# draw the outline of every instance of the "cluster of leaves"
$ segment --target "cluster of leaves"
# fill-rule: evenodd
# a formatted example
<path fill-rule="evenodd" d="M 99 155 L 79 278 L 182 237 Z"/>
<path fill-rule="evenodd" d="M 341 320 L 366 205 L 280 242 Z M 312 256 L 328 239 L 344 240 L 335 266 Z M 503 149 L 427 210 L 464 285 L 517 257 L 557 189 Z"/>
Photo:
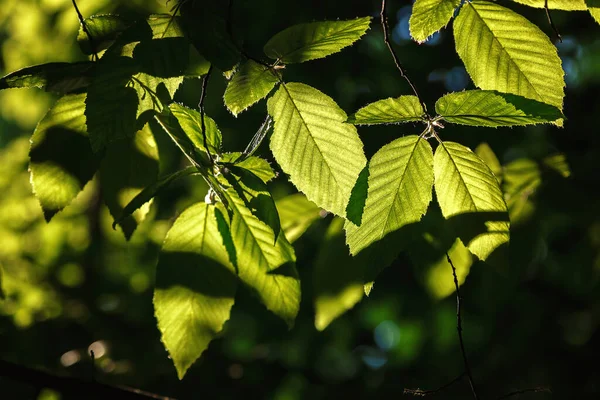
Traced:
<path fill-rule="evenodd" d="M 32 137 L 30 155 L 31 184 L 48 220 L 68 205 L 98 172 L 104 200 L 126 237 L 130 237 L 148 209 L 150 200 L 165 186 L 182 176 L 199 175 L 210 187 L 205 202 L 195 204 L 180 214 L 166 237 L 158 264 L 154 305 L 162 340 L 172 357 L 180 378 L 222 329 L 229 316 L 239 282 L 250 288 L 267 308 L 291 326 L 300 307 L 300 283 L 292 243 L 319 215 L 320 208 L 336 216 L 327 237 L 337 241 L 344 228 L 350 268 L 339 273 L 360 282 L 359 291 L 341 305 L 324 297 L 315 299 L 317 328 L 322 329 L 362 297 L 363 282 L 368 293 L 379 268 L 389 265 L 404 245 L 395 243 L 392 250 L 387 244 L 419 223 L 435 195 L 443 216 L 470 253 L 483 260 L 509 239 L 508 207 L 496 176 L 480 156 L 461 144 L 442 140 L 438 133 L 445 123 L 486 127 L 516 126 L 563 122 L 564 73 L 555 47 L 541 29 L 510 9 L 488 1 L 416 0 L 410 22 L 411 36 L 421 43 L 456 16 L 453 25 L 456 49 L 477 89 L 443 95 L 435 104 L 436 115 L 430 115 L 423 101 L 414 94 L 379 100 L 361 108 L 349 117 L 331 98 L 312 86 L 284 80 L 285 65 L 327 57 L 358 41 L 370 28 L 371 18 L 306 23 L 290 27 L 273 36 L 263 47 L 269 63 L 245 54 L 232 35 L 226 7 L 183 0 L 174 6 L 174 15 L 154 15 L 136 22 L 111 14 L 87 18 L 78 37 L 81 50 L 93 60 L 74 63 L 51 63 L 19 70 L 0 79 L 0 88 L 37 87 L 63 95 L 38 125 Z M 202 100 L 198 111 L 171 101 L 186 77 L 208 77 L 215 67 L 229 79 L 223 98 L 225 106 L 235 117 L 268 95 L 266 119 L 244 152 L 224 152 L 217 122 L 205 115 Z M 367 160 L 356 125 L 422 123 L 425 129 L 418 135 L 401 135 Z M 149 123 L 154 120 L 180 149 L 192 166 L 167 176 L 157 178 L 159 152 Z M 252 154 L 267 136 L 276 161 L 301 193 L 275 203 L 266 184 L 276 176 L 269 162 Z M 598 8 L 593 1 L 549 1 L 549 8 L 588 9 L 597 18 Z M 326 253 L 317 267 L 317 275 L 329 266 Z M 543 0 L 518 2 L 538 7 Z"/>

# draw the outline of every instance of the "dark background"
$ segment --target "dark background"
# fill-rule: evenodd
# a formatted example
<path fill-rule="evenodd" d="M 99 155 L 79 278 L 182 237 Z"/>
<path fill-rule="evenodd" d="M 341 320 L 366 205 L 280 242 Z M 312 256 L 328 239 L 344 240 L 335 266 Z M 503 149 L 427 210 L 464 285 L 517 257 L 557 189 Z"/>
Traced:
<path fill-rule="evenodd" d="M 129 242 L 110 228 L 111 218 L 99 199 L 99 182 L 91 182 L 74 204 L 46 224 L 31 190 L 27 169 L 28 138 L 54 98 L 44 92 L 20 89 L 0 93 L 0 256 L 6 300 L 0 300 L 0 359 L 62 375 L 90 379 L 92 371 L 89 349 L 96 352 L 95 375 L 100 382 L 125 385 L 178 398 L 254 398 L 285 399 L 346 397 L 353 398 L 402 398 L 404 388 L 434 389 L 459 376 L 464 370 L 456 333 L 456 297 L 440 295 L 429 278 L 437 263 L 419 262 L 419 254 L 403 254 L 378 276 L 372 294 L 321 332 L 315 330 L 312 275 L 331 216 L 316 222 L 295 245 L 303 290 L 301 311 L 291 332 L 247 291 L 240 291 L 225 331 L 179 381 L 161 341 L 151 307 L 154 271 L 160 244 L 173 219 L 188 205 L 203 200 L 207 188 L 190 177 L 176 183 L 158 196 L 149 217 Z M 600 110 L 600 28 L 586 12 L 551 12 L 564 41 L 557 44 L 566 74 L 565 125 L 506 129 L 446 127 L 439 136 L 473 147 L 487 141 L 504 166 L 522 158 L 538 161 L 549 155 L 564 153 L 571 170 L 569 178 L 543 170 L 539 187 L 527 197 L 531 212 L 513 220 L 510 248 L 504 250 L 504 262 L 474 262 L 462 288 L 464 337 L 475 379 L 482 398 L 495 399 L 514 390 L 545 386 L 554 393 L 526 393 L 517 398 L 597 399 L 600 394 L 600 235 L 598 161 L 600 154 L 597 121 Z M 287 2 L 236 0 L 234 7 L 234 30 L 248 53 L 262 59 L 262 46 L 273 34 L 295 23 L 373 16 L 372 28 L 359 43 L 325 59 L 285 67 L 284 80 L 304 82 L 331 96 L 349 114 L 371 101 L 411 93 L 383 44 L 378 1 L 309 1 Z M 41 62 L 82 60 L 75 41 L 78 22 L 69 0 L 4 0 L 0 5 L 0 74 Z M 410 40 L 408 30 L 411 1 L 391 1 L 388 14 L 394 48 L 429 109 L 445 93 L 473 87 L 455 51 L 451 27 L 421 46 Z M 219 123 L 227 151 L 242 151 L 267 112 L 264 100 L 236 119 L 223 108 L 222 95 L 227 81 L 217 72 L 209 82 L 206 112 Z M 83 14 L 114 12 L 129 15 L 168 11 L 162 1 L 80 1 Z M 368 157 L 395 138 L 421 132 L 422 126 L 410 125 L 358 128 Z M 60 395 L 0 377 L 0 397 L 10 399 L 60 399 Z M 544 12 L 503 0 L 501 4 L 521 13 L 554 38 Z M 174 169 L 182 162 L 165 137 L 158 135 L 162 172 Z M 177 94 L 177 100 L 193 106 L 199 100 L 200 80 L 189 80 Z M 471 394 L 465 378 L 437 397 L 462 400 Z M 275 198 L 295 191 L 282 177 L 272 187 Z M 451 285 L 451 271 L 434 276 Z M 273 160 L 266 145 L 261 146 L 260 155 Z"/>

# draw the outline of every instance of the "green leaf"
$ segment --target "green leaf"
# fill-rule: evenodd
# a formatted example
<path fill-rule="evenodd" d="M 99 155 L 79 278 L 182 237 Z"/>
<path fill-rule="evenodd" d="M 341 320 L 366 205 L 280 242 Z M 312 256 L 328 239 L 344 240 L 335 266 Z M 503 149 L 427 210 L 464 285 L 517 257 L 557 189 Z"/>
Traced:
<path fill-rule="evenodd" d="M 540 167 L 535 161 L 523 158 L 511 162 L 504 167 L 503 191 L 507 203 L 510 220 L 513 225 L 519 224 L 528 220 L 535 210 L 535 206 L 532 200 L 533 196 L 540 186 L 542 181 Z"/>
<path fill-rule="evenodd" d="M 94 152 L 98 152 L 108 144 L 134 135 L 136 131 L 136 117 L 138 110 L 138 96 L 135 89 L 127 86 L 137 67 L 135 63 L 130 58 L 118 56 L 109 58 L 104 57 L 97 63 L 97 72 L 88 90 L 85 113 L 90 141 Z"/>
<path fill-rule="evenodd" d="M 274 131 L 271 137 L 270 147 L 277 161 L 299 190 L 305 193 L 309 199 L 319 206 L 338 215 L 343 216 L 353 187 L 366 162 L 362 143 L 354 126 L 344 123 L 347 117 L 344 111 L 330 98 L 321 92 L 309 86 L 299 83 L 288 83 L 280 87 L 267 103 L 269 113 L 274 119 Z"/>
<path fill-rule="evenodd" d="M 302 236 L 307 229 L 317 220 L 321 217 L 321 209 L 311 202 L 302 193 L 296 193 L 277 200 L 276 205 L 281 221 L 281 228 L 289 242 L 292 243 Z"/>
<path fill-rule="evenodd" d="M 442 254 L 436 262 L 429 266 L 426 274 L 425 281 L 428 291 L 432 294 L 434 298 L 442 299 L 456 292 L 456 287 L 453 278 L 452 271 L 452 267 L 447 259 L 446 254 Z M 464 283 L 473 263 L 473 258 L 470 252 L 463 244 L 460 239 L 456 239 L 454 243 L 448 251 L 449 256 L 455 269 L 459 286 Z"/>
<path fill-rule="evenodd" d="M 171 112 L 178 122 L 183 132 L 186 136 L 193 144 L 195 148 L 202 151 L 206 151 L 202 129 L 202 121 L 200 112 L 186 107 L 178 103 L 174 103 L 169 106 Z M 222 140 L 221 133 L 213 119 L 204 114 L 204 122 L 206 133 L 206 143 L 210 152 L 214 155 L 220 152 Z"/>
<path fill-rule="evenodd" d="M 180 12 L 181 18 L 181 25 L 187 36 L 199 52 L 216 67 L 223 71 L 229 71 L 237 64 L 240 58 L 240 52 L 237 46 L 233 42 L 227 26 L 227 21 L 229 12 L 228 7 L 226 2 L 207 2 L 187 1 L 182 3 Z"/>
<path fill-rule="evenodd" d="M 447 25 L 454 13 L 454 11 L 460 4 L 462 0 L 416 0 L 413 5 L 412 12 L 409 22 L 410 35 L 419 43 L 423 43 L 432 35 Z"/>
<path fill-rule="evenodd" d="M 367 164 L 360 173 L 355 184 L 346 208 L 346 218 L 353 223 L 358 226 L 361 224 L 368 192 L 369 168 Z"/>
<path fill-rule="evenodd" d="M 183 76 L 168 78 L 160 78 L 144 73 L 140 73 L 133 76 L 130 82 L 130 86 L 134 88 L 137 94 L 138 102 L 138 106 L 136 116 L 136 127 L 141 128 L 157 113 L 162 112 L 165 106 L 170 103 L 176 92 L 183 81 Z"/>
<path fill-rule="evenodd" d="M 466 125 L 491 127 L 525 125 L 544 123 L 550 123 L 563 117 L 562 112 L 556 107 L 520 96 L 484 90 L 470 90 L 460 92 L 450 93 L 438 99 L 435 106 L 436 112 L 448 122 Z"/>
<path fill-rule="evenodd" d="M 88 35 L 81 26 L 77 36 L 77 41 L 82 52 L 87 55 L 92 54 L 108 48 L 125 29 L 130 25 L 130 21 L 125 20 L 122 16 L 106 14 L 104 15 L 95 15 L 85 19 L 85 24 L 93 41 L 93 47 Z"/>
<path fill-rule="evenodd" d="M 585 0 L 586 4 L 591 15 L 598 24 L 600 24 L 600 0 Z"/>
<path fill-rule="evenodd" d="M 242 112 L 261 99 L 268 95 L 278 82 L 278 78 L 270 68 L 262 65 L 251 60 L 248 60 L 239 66 L 237 71 L 229 82 L 225 91 L 224 98 L 225 105 L 231 113 L 235 116 Z"/>
<path fill-rule="evenodd" d="M 142 222 L 149 210 L 150 204 L 137 210 L 134 214 L 130 213 L 128 217 L 120 218 L 123 214 L 125 207 L 146 187 L 156 181 L 159 167 L 156 143 L 148 126 L 137 132 L 134 137 L 121 140 L 108 146 L 100 168 L 100 181 L 102 188 L 102 195 L 107 206 L 116 223 L 120 225 L 126 238 L 129 239 L 138 225 Z"/>
<path fill-rule="evenodd" d="M 189 167 L 163 177 L 157 180 L 157 181 L 146 187 L 139 193 L 125 206 L 120 214 L 115 219 L 113 223 L 113 229 L 124 220 L 147 203 L 148 203 L 164 188 L 174 181 L 182 177 L 188 176 L 199 172 L 195 167 Z"/>
<path fill-rule="evenodd" d="M 475 85 L 483 89 L 515 94 L 555 106 L 562 110 L 564 91 L 564 73 L 555 47 L 544 33 L 536 26 L 520 15 L 509 9 L 488 1 L 473 1 L 464 4 L 454 23 L 454 30 L 456 49 Z"/>
<path fill-rule="evenodd" d="M 340 218 L 334 218 L 328 228 L 316 259 L 313 273 L 314 289 L 315 327 L 322 332 L 331 322 L 356 305 L 363 297 L 363 278 L 364 266 L 356 261 L 348 252 L 344 239 L 343 230 L 344 220 Z"/>
<path fill-rule="evenodd" d="M 264 46 L 264 52 L 270 58 L 279 60 L 286 64 L 303 62 L 326 57 L 340 51 L 344 48 L 351 45 L 365 34 L 369 27 L 371 18 L 365 17 L 352 20 L 315 22 L 295 25 L 280 32 L 271 38 Z"/>
<path fill-rule="evenodd" d="M 6 298 L 6 296 L 3 285 L 3 269 L 1 265 L 0 266 L 0 300 L 5 300 Z"/>
<path fill-rule="evenodd" d="M 265 182 L 248 170 L 232 165 L 228 171 L 222 171 L 222 180 L 226 181 L 237 194 L 238 198 L 242 200 L 246 208 L 258 219 L 272 229 L 275 241 L 279 235 L 281 229 L 279 216 L 275 204 L 267 187 Z"/>
<path fill-rule="evenodd" d="M 133 52 L 133 57 L 141 67 L 140 71 L 155 77 L 166 78 L 179 77 L 184 75 L 189 63 L 189 54 L 190 50 L 189 43 L 184 37 L 174 37 L 168 38 L 148 40 L 141 41 L 135 48 Z"/>
<path fill-rule="evenodd" d="M 502 181 L 502 173 L 503 175 L 502 167 L 496 155 L 488 144 L 484 142 L 479 144 L 475 150 L 475 154 L 483 160 L 493 173 L 500 184 Z"/>
<path fill-rule="evenodd" d="M 565 178 L 569 177 L 571 175 L 571 171 L 568 163 L 564 154 L 559 153 L 555 154 L 545 157 L 542 161 L 542 165 L 553 170 Z"/>
<path fill-rule="evenodd" d="M 92 75 L 95 67 L 95 63 L 87 62 L 64 63 L 62 62 L 50 63 L 24 68 L 9 74 L 0 79 L 0 90 L 11 88 L 39 88 L 44 89 L 49 92 L 53 92 L 63 94 L 76 91 L 86 87 L 90 84 Z"/>
<path fill-rule="evenodd" d="M 242 152 L 232 152 L 230 153 L 224 153 L 219 155 L 218 163 L 230 168 L 233 164 L 237 168 L 241 168 L 250 172 L 260 178 L 264 183 L 268 183 L 270 180 L 274 179 L 277 175 L 268 161 L 262 158 L 254 156 L 246 157 L 242 157 Z"/>
<path fill-rule="evenodd" d="M 35 195 L 39 201 L 47 221 L 71 202 L 93 176 L 97 169 L 101 158 L 93 153 L 87 136 L 86 121 L 84 114 L 86 94 L 81 94 L 64 96 L 59 99 L 38 124 L 31 139 L 30 164 L 31 181 Z"/>
<path fill-rule="evenodd" d="M 509 225 L 507 211 L 507 206 L 497 181 L 487 165 L 468 148 L 457 143 L 451 142 L 443 142 L 437 147 L 434 158 L 435 188 L 437 198 L 444 218 L 451 220 L 460 237 L 470 251 L 483 261 L 498 247 L 509 240 Z"/>
<path fill-rule="evenodd" d="M 547 0 L 548 8 L 551 9 L 564 10 L 573 11 L 582 10 L 586 10 L 586 1 L 590 0 Z M 546 0 L 512 0 L 518 3 L 537 8 L 545 8 Z"/>
<path fill-rule="evenodd" d="M 231 235 L 236 253 L 235 257 L 238 274 L 240 278 L 260 299 L 266 308 L 285 321 L 290 329 L 293 325 L 295 318 L 299 310 L 300 298 L 300 283 L 298 274 L 295 267 L 295 255 L 294 250 L 287 240 L 284 235 L 279 235 L 276 240 L 272 229 L 258 219 L 246 206 L 244 201 L 233 188 L 228 188 L 224 194 L 233 212 L 231 220 Z"/>
<path fill-rule="evenodd" d="M 219 231 L 217 216 L 221 212 L 217 207 L 198 202 L 186 210 L 179 216 L 169 231 L 163 244 L 157 267 L 156 278 L 156 287 L 153 300 L 156 318 L 163 342 L 176 367 L 179 378 L 182 379 L 187 370 L 222 330 L 225 322 L 229 319 L 237 285 L 237 280 L 234 269 L 230 262 Z"/>
<path fill-rule="evenodd" d="M 356 254 L 373 243 L 380 240 L 388 234 L 412 223 L 418 222 L 426 211 L 432 198 L 433 174 L 433 155 L 431 147 L 426 140 L 414 135 L 410 135 L 396 140 L 380 149 L 369 162 L 368 195 L 360 228 L 350 222 L 346 226 L 346 239 L 352 254 Z"/>
<path fill-rule="evenodd" d="M 419 100 L 416 96 L 408 95 L 397 98 L 389 98 L 371 103 L 358 110 L 355 114 L 350 117 L 347 122 L 357 125 L 388 124 L 420 121 L 424 118 L 425 112 Z"/>

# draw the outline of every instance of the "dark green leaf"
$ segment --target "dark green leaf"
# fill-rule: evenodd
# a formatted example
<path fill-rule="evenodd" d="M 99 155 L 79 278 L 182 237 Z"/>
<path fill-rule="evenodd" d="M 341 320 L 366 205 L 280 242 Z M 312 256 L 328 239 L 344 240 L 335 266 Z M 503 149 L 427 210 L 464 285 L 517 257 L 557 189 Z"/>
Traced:
<path fill-rule="evenodd" d="M 105 15 L 95 15 L 85 19 L 85 24 L 93 41 L 93 47 L 88 35 L 81 26 L 77 37 L 77 41 L 83 53 L 87 55 L 99 52 L 109 47 L 124 30 L 130 25 L 129 21 L 118 15 L 107 14 Z"/>
<path fill-rule="evenodd" d="M 100 161 L 100 156 L 93 153 L 87 136 L 86 121 L 84 114 L 86 94 L 76 95 L 67 95 L 59 99 L 38 124 L 31 139 L 30 166 L 31 180 L 34 192 L 42 207 L 46 220 L 50 220 L 54 214 L 68 206 L 93 176 L 97 169 Z"/>
<path fill-rule="evenodd" d="M 42 88 L 49 92 L 53 92 L 63 94 L 76 91 L 86 87 L 90 84 L 95 65 L 93 62 L 86 62 L 66 63 L 59 62 L 55 63 L 50 63 L 24 68 L 9 74 L 0 79 L 0 90 L 11 88 Z"/>
<path fill-rule="evenodd" d="M 360 173 L 352 191 L 346 210 L 346 218 L 357 226 L 360 226 L 362 222 L 362 216 L 363 214 L 368 192 L 369 166 L 367 164 Z"/>
<path fill-rule="evenodd" d="M 234 268 L 229 261 L 228 254 L 220 236 L 217 216 L 223 213 L 216 207 L 201 203 L 197 203 L 182 213 L 170 229 L 163 244 L 156 271 L 156 288 L 154 294 L 154 308 L 162 340 L 174 363 L 181 380 L 187 370 L 222 330 L 224 324 L 229 318 L 237 286 L 237 281 Z"/>
<path fill-rule="evenodd" d="M 131 237 L 138 224 L 142 222 L 149 209 L 149 205 L 124 218 L 117 219 L 123 215 L 124 209 L 144 188 L 156 181 L 158 170 L 158 154 L 155 141 L 147 125 L 143 130 L 137 132 L 134 137 L 121 140 L 108 145 L 100 170 L 100 180 L 102 187 L 102 194 L 111 214 L 121 227 L 127 239 Z"/>

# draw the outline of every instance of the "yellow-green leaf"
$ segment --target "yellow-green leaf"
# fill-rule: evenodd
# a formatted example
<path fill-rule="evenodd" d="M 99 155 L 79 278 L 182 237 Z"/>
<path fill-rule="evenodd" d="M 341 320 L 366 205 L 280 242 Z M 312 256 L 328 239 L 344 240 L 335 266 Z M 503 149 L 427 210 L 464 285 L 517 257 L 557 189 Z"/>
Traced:
<path fill-rule="evenodd" d="M 348 118 L 348 122 L 357 125 L 387 124 L 409 122 L 419 121 L 423 119 L 425 112 L 417 96 L 407 95 L 396 98 L 390 98 L 374 102 L 367 105 L 358 110 L 355 114 Z"/>
<path fill-rule="evenodd" d="M 432 198 L 433 172 L 433 155 L 431 147 L 426 140 L 414 135 L 410 135 L 396 140 L 380 149 L 369 162 L 368 194 L 362 219 L 362 223 L 359 227 L 348 221 L 346 225 L 347 240 L 351 253 L 356 254 L 373 243 L 380 240 L 389 233 L 409 224 L 418 222 L 426 211 Z"/>
<path fill-rule="evenodd" d="M 505 93 L 511 93 L 552 105 L 562 110 L 564 93 L 564 73 L 555 47 L 546 35 L 534 24 L 512 10 L 487 1 L 474 1 L 464 3 L 454 23 L 454 30 L 456 49 L 475 85 L 485 90 L 495 90 Z"/>
<path fill-rule="evenodd" d="M 226 106 L 233 115 L 236 116 L 258 101 L 268 95 L 270 91 L 274 88 L 278 80 L 274 73 L 271 69 L 249 59 L 241 65 L 227 86 L 224 96 L 224 101 Z"/>
<path fill-rule="evenodd" d="M 268 111 L 275 121 L 270 146 L 277 161 L 299 190 L 306 194 L 309 199 L 319 206 L 338 215 L 343 216 L 353 187 L 359 174 L 366 163 L 362 143 L 354 126 L 346 123 L 347 116 L 332 99 L 316 89 L 301 83 L 283 83 L 268 102 Z"/>
<path fill-rule="evenodd" d="M 230 310 L 233 305 L 237 282 L 234 269 L 229 260 L 227 252 L 220 234 L 218 218 L 223 219 L 223 215 L 217 207 L 198 202 L 180 215 L 169 231 L 163 244 L 156 272 L 156 285 L 153 302 L 162 340 L 175 365 L 179 378 L 182 379 L 187 370 L 221 331 L 225 322 L 229 319 Z"/>
<path fill-rule="evenodd" d="M 437 199 L 444 217 L 452 221 L 457 233 L 469 250 L 483 261 L 498 247 L 509 240 L 509 225 L 507 211 L 507 206 L 497 180 L 487 165 L 467 147 L 453 142 L 443 142 L 437 147 L 434 158 L 435 188 Z"/>
<path fill-rule="evenodd" d="M 321 215 L 321 209 L 311 202 L 301 192 L 281 198 L 276 201 L 276 206 L 280 216 L 281 222 L 281 228 L 289 242 L 292 243 L 298 239 Z"/>
<path fill-rule="evenodd" d="M 410 34 L 417 42 L 422 43 L 426 41 L 429 37 L 447 25 L 454 13 L 454 11 L 460 4 L 461 0 L 416 0 L 413 5 L 412 13 L 409 22 Z"/>
<path fill-rule="evenodd" d="M 549 9 L 565 10 L 572 11 L 577 11 L 586 10 L 586 0 L 547 0 L 547 4 Z M 512 0 L 514 1 L 531 7 L 540 8 L 545 8 L 546 0 Z"/>
<path fill-rule="evenodd" d="M 365 17 L 352 20 L 342 21 L 328 21 L 307 23 L 295 25 L 280 32 L 271 38 L 264 46 L 264 52 L 268 57 L 280 60 L 285 63 L 298 63 L 325 57 L 340 51 L 344 48 L 351 45 L 367 32 L 370 23 L 371 17 Z"/>

